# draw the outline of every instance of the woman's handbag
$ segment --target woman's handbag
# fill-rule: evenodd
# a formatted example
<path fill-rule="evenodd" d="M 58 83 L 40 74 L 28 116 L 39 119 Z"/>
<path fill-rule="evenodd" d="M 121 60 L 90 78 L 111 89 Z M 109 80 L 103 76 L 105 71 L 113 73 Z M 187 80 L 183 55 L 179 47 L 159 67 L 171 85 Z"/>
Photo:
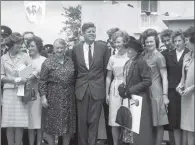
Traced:
<path fill-rule="evenodd" d="M 26 104 L 31 101 L 33 101 L 37 99 L 35 89 L 34 90 L 33 86 L 31 82 L 27 82 L 25 85 L 24 92 L 24 96 L 22 96 L 22 101 L 25 105 Z"/>
<path fill-rule="evenodd" d="M 130 109 L 130 99 L 128 99 L 128 106 L 124 106 L 123 104 L 123 100 L 124 100 L 123 98 L 121 105 L 121 106 L 117 112 L 116 120 L 115 122 L 121 126 L 131 130 L 132 126 L 132 115 Z"/>
<path fill-rule="evenodd" d="M 117 113 L 116 122 L 117 123 L 121 126 L 121 130 L 120 139 L 123 143 L 131 143 L 132 145 L 133 141 L 133 132 L 131 131 L 132 125 L 132 115 L 130 109 L 130 99 L 128 99 L 128 106 L 124 106 L 123 103 L 124 99 L 123 98 L 121 106 L 118 111 Z"/>

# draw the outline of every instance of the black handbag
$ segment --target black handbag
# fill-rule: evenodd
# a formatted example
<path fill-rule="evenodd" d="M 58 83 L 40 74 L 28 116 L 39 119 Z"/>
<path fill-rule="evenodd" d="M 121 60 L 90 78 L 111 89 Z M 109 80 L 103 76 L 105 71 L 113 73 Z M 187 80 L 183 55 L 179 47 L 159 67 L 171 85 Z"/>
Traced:
<path fill-rule="evenodd" d="M 131 130 L 132 126 L 132 114 L 130 110 L 130 99 L 128 99 L 128 107 L 124 106 L 123 105 L 123 99 L 121 105 L 121 106 L 117 112 L 116 120 L 115 122 L 121 126 Z"/>
<path fill-rule="evenodd" d="M 35 90 L 33 87 L 32 83 L 31 82 L 27 82 L 25 85 L 24 92 L 24 96 L 22 96 L 22 102 L 25 104 L 29 103 L 28 102 L 36 100 L 37 98 Z"/>
<path fill-rule="evenodd" d="M 116 120 L 115 122 L 119 124 L 121 126 L 121 130 L 120 137 L 119 137 L 121 142 L 124 143 L 131 143 L 132 145 L 133 141 L 133 132 L 131 131 L 132 127 L 132 115 L 130 109 L 130 99 L 128 99 L 128 106 L 123 106 L 123 99 L 121 105 L 121 106 L 117 112 Z"/>

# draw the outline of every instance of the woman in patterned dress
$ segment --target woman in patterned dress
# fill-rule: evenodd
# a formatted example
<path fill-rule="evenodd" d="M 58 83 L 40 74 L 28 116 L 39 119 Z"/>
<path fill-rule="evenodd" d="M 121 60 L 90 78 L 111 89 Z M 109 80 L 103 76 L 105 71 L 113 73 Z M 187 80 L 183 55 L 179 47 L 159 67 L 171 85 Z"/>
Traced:
<path fill-rule="evenodd" d="M 63 136 L 63 145 L 69 145 L 70 137 L 75 133 L 76 129 L 76 119 L 75 96 L 74 91 L 75 79 L 75 75 L 73 63 L 70 57 L 65 56 L 66 44 L 63 39 L 58 39 L 54 41 L 54 50 L 55 54 L 50 58 L 46 59 L 42 66 L 40 74 L 40 79 L 38 87 L 40 95 L 42 99 L 42 103 L 43 107 L 42 112 L 42 130 L 47 134 L 47 138 L 49 145 L 55 145 L 55 136 Z"/>
<path fill-rule="evenodd" d="M 23 128 L 27 128 L 28 126 L 28 105 L 24 104 L 20 96 L 17 96 L 18 85 L 24 84 L 28 81 L 26 79 L 22 79 L 18 77 L 16 68 L 22 65 L 29 66 L 27 65 L 31 64 L 31 60 L 29 56 L 19 50 L 22 48 L 23 38 L 20 33 L 14 32 L 16 33 L 13 33 L 7 38 L 6 43 L 9 49 L 8 52 L 1 57 L 1 80 L 4 85 L 3 88 L 3 93 L 2 114 L 2 119 L 1 126 L 2 128 L 6 128 L 8 145 L 17 145 L 21 145 L 22 141 L 23 133 Z"/>
<path fill-rule="evenodd" d="M 153 123 L 154 128 L 155 126 L 156 132 L 156 144 L 154 145 L 161 145 L 163 139 L 164 131 L 164 125 L 168 124 L 168 118 L 166 108 L 169 102 L 167 95 L 168 95 L 168 84 L 167 75 L 166 62 L 164 57 L 157 49 L 159 46 L 159 42 L 158 33 L 153 29 L 148 29 L 143 32 L 142 36 L 142 40 L 144 47 L 143 58 L 151 69 L 152 71 L 152 85 L 150 86 L 151 98 L 152 105 Z"/>
<path fill-rule="evenodd" d="M 186 33 L 190 32 L 190 34 L 185 40 L 186 47 L 191 51 L 185 55 L 183 61 L 183 65 L 182 76 L 181 81 L 177 88 L 177 90 L 181 95 L 182 96 L 181 103 L 181 128 L 183 131 L 182 145 L 194 145 L 195 143 L 195 139 L 194 120 L 194 46 L 195 34 L 194 27 L 193 27 L 186 29 Z"/>
<path fill-rule="evenodd" d="M 112 38 L 114 42 L 117 49 L 118 49 L 118 53 L 116 55 L 112 55 L 109 60 L 109 62 L 107 68 L 108 69 L 106 81 L 106 89 L 107 97 L 106 99 L 109 106 L 109 125 L 112 126 L 112 132 L 114 145 L 118 145 L 119 139 L 118 141 L 120 132 L 119 124 L 115 123 L 116 117 L 117 112 L 121 105 L 121 98 L 118 93 L 118 87 L 123 81 L 123 68 L 125 64 L 128 59 L 126 52 L 125 44 L 129 41 L 128 40 L 129 37 L 127 33 L 122 31 L 118 31 L 113 34 Z M 111 84 L 111 81 L 112 75 L 114 75 L 114 78 Z"/>
<path fill-rule="evenodd" d="M 38 92 L 38 82 L 40 74 L 42 63 L 47 59 L 39 54 L 42 52 L 43 44 L 42 39 L 36 36 L 34 36 L 34 37 L 28 40 L 27 45 L 30 57 L 32 58 L 32 64 L 33 70 L 31 80 L 28 82 L 31 83 L 33 88 L 35 89 L 36 95 L 36 100 L 31 100 L 29 103 L 29 110 L 28 108 L 29 114 L 29 127 L 28 125 L 29 133 L 28 131 L 29 139 L 29 143 L 30 145 L 34 145 L 35 137 L 35 130 L 37 130 L 37 145 L 41 145 L 42 138 L 41 123 L 41 114 L 42 108 L 41 99 Z"/>

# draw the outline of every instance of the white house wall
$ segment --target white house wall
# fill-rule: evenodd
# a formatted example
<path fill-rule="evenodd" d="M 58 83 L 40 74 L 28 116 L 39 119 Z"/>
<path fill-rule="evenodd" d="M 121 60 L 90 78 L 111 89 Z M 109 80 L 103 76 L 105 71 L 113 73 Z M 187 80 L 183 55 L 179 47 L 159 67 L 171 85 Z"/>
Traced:
<path fill-rule="evenodd" d="M 83 1 L 82 4 L 82 23 L 89 22 L 94 22 L 97 28 L 97 40 L 105 40 L 108 38 L 106 32 L 109 29 L 113 27 L 118 27 L 124 30 L 125 30 L 131 35 L 135 32 L 139 30 L 137 30 L 138 20 L 138 14 L 137 1 L 133 1 L 129 2 L 133 5 L 136 5 L 135 8 L 132 8 L 125 5 L 121 4 L 112 5 L 111 2 L 104 3 L 103 1 Z"/>

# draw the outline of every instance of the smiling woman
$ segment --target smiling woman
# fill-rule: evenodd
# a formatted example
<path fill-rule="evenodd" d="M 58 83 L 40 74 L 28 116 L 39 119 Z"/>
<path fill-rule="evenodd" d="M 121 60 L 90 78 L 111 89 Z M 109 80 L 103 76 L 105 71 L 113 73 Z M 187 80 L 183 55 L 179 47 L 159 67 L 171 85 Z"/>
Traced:
<path fill-rule="evenodd" d="M 63 136 L 63 140 L 64 144 L 69 144 L 70 138 L 76 131 L 76 109 L 75 105 L 74 86 L 75 78 L 74 67 L 73 63 L 71 59 L 65 56 L 66 44 L 63 39 L 58 39 L 54 41 L 54 47 L 55 55 L 49 58 L 43 63 L 42 68 L 40 73 L 39 90 L 40 95 L 42 99 L 42 107 L 43 105 L 42 113 L 43 117 L 42 118 L 42 130 L 47 134 L 48 140 L 49 145 L 55 145 L 55 136 Z"/>

